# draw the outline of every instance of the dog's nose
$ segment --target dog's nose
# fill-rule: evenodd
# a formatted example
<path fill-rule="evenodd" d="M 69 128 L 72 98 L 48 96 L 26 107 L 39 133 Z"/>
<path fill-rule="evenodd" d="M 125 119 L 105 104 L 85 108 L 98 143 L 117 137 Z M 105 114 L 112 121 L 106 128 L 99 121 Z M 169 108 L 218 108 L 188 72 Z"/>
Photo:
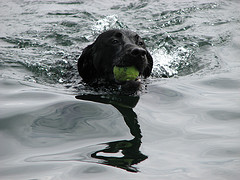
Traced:
<path fill-rule="evenodd" d="M 141 48 L 133 48 L 130 53 L 131 55 L 135 57 L 139 56 L 143 56 L 146 55 L 146 50 L 145 50 Z"/>

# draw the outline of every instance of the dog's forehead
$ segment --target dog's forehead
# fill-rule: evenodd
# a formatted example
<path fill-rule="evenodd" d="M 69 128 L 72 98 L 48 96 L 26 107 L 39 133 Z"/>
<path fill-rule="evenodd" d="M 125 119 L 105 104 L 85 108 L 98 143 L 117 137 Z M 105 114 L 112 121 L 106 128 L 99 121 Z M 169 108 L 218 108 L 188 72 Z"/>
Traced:
<path fill-rule="evenodd" d="M 136 39 L 136 40 L 141 37 L 135 32 L 131 31 L 125 31 L 126 36 L 130 38 Z"/>

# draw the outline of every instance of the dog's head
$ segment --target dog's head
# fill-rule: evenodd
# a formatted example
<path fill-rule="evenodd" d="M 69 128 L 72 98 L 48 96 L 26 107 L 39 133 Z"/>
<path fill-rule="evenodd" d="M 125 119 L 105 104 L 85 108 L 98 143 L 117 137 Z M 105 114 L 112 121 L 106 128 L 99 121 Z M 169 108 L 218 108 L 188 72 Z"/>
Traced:
<path fill-rule="evenodd" d="M 127 30 L 109 30 L 99 35 L 94 43 L 86 47 L 83 52 L 78 61 L 78 71 L 84 82 L 90 83 L 98 79 L 103 79 L 110 82 L 116 82 L 114 78 L 113 71 L 114 66 L 124 67 L 133 66 L 139 71 L 139 75 L 146 77 L 150 76 L 153 64 L 153 60 L 150 54 L 147 50 L 145 44 L 143 40 L 139 35 L 134 32 Z"/>

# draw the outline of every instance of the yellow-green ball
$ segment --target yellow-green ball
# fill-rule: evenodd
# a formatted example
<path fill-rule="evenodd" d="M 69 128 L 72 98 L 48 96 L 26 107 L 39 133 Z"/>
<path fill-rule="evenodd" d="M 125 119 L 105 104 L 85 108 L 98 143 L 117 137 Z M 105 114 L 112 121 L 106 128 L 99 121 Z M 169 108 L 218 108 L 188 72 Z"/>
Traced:
<path fill-rule="evenodd" d="M 114 66 L 113 71 L 115 79 L 119 81 L 129 81 L 134 80 L 139 76 L 139 72 L 134 66 L 126 67 L 120 67 Z"/>

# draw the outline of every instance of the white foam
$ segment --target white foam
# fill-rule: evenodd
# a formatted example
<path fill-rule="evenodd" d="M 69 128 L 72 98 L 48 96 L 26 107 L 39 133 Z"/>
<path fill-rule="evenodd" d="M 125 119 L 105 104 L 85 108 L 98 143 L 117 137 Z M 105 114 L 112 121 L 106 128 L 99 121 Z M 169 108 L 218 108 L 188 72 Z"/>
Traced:
<path fill-rule="evenodd" d="M 172 67 L 172 65 L 175 61 L 174 57 L 172 55 L 168 54 L 167 54 L 166 50 L 162 49 L 156 49 L 154 50 L 153 50 L 152 54 L 154 61 L 152 73 L 153 77 L 160 77 L 164 74 L 166 73 L 168 76 L 172 76 L 176 74 L 177 74 L 177 70 Z M 166 72 L 163 72 L 164 71 Z"/>
<path fill-rule="evenodd" d="M 110 28 L 113 28 L 117 26 L 118 18 L 118 16 L 114 14 L 112 15 L 106 16 L 106 17 L 97 21 L 96 22 L 93 26 L 92 29 L 95 33 L 99 33 Z"/>
<path fill-rule="evenodd" d="M 183 47 L 179 47 L 179 48 L 172 50 L 174 51 L 169 52 L 164 48 L 162 48 L 156 49 L 152 51 L 152 54 L 154 61 L 152 73 L 153 78 L 154 77 L 161 77 L 164 75 L 170 77 L 178 74 L 178 69 L 180 65 L 181 64 L 188 65 L 189 57 L 190 57 L 192 52 L 188 49 Z"/>

